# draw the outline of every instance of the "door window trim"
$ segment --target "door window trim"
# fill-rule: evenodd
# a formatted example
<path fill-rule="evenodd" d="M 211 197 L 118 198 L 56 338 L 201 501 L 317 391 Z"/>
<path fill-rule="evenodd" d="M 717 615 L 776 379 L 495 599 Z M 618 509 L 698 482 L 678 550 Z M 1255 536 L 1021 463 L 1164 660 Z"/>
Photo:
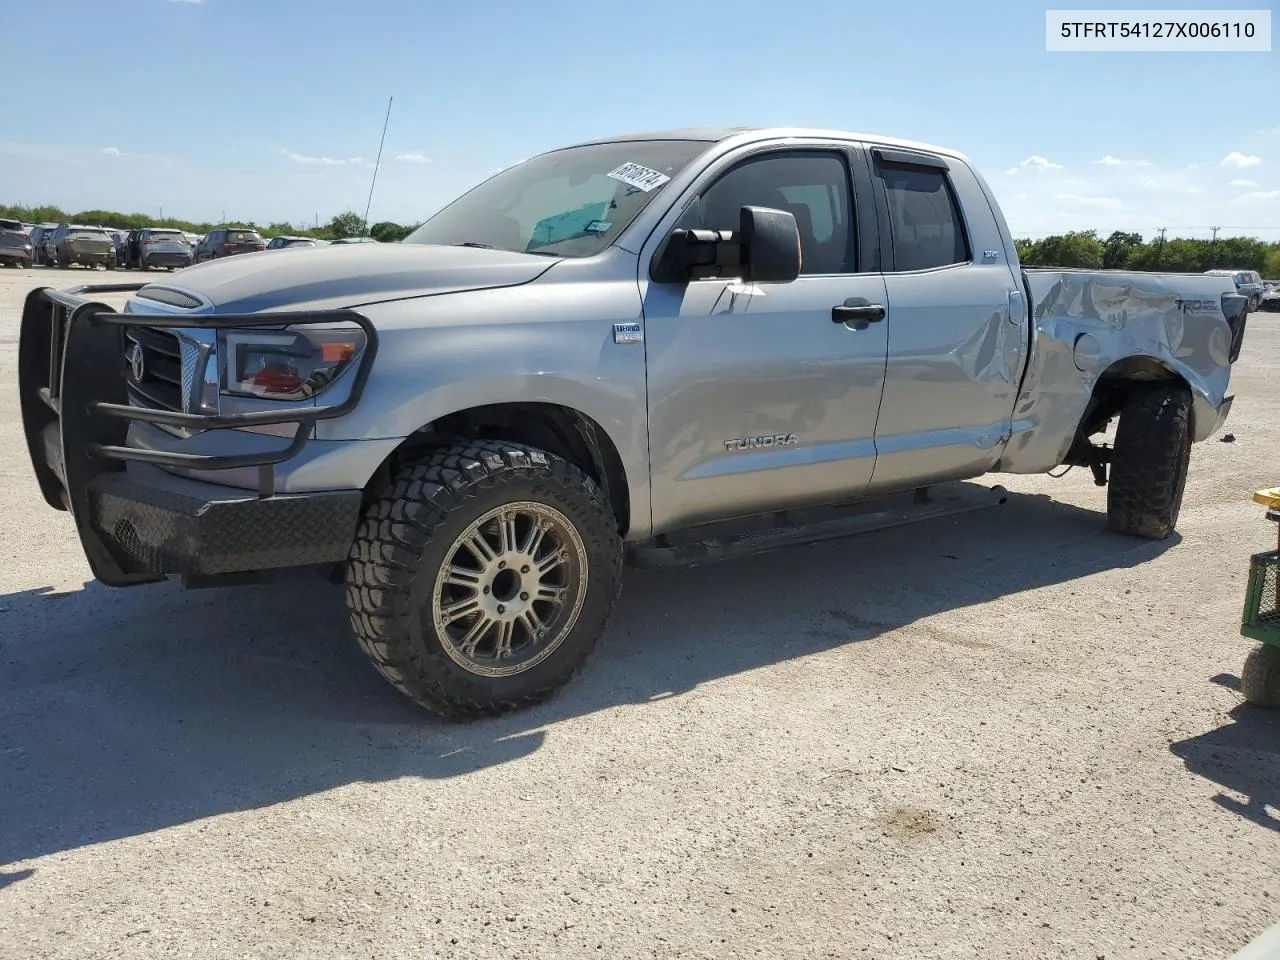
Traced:
<path fill-rule="evenodd" d="M 850 211 L 850 226 L 854 248 L 853 272 L 801 274 L 795 282 L 809 278 L 855 276 L 879 272 L 880 249 L 873 231 L 868 231 L 865 206 L 871 198 L 868 183 L 859 179 L 859 158 L 853 153 L 866 154 L 858 143 L 832 142 L 751 144 L 717 159 L 708 171 L 703 171 L 668 209 L 650 236 L 659 236 L 654 251 L 648 259 L 647 281 L 654 284 L 653 270 L 664 249 L 671 231 L 695 200 L 704 194 L 724 177 L 746 163 L 773 156 L 822 156 L 839 160 L 844 171 Z M 687 283 L 726 282 L 724 278 L 705 278 Z M 663 228 L 669 220 L 671 225 Z"/>
<path fill-rule="evenodd" d="M 974 265 L 974 245 L 972 239 L 973 232 L 951 176 L 949 163 L 940 156 L 912 150 L 893 149 L 872 146 L 870 162 L 880 224 L 880 248 L 885 274 L 916 275 L 955 269 Z M 967 260 L 929 267 L 901 270 L 897 269 L 892 219 L 889 213 L 888 191 L 881 171 L 886 167 L 893 169 L 919 169 L 941 176 L 960 230 Z"/>

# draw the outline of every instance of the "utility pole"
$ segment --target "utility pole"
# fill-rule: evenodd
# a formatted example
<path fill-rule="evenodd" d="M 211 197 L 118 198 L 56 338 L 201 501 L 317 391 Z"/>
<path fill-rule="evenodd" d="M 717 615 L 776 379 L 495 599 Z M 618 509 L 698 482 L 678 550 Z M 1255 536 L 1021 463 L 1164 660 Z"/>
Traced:
<path fill-rule="evenodd" d="M 1161 226 L 1159 229 L 1160 238 L 1157 250 L 1157 265 L 1162 263 L 1163 248 L 1165 240 L 1166 227 Z"/>
<path fill-rule="evenodd" d="M 1217 235 L 1221 227 L 1219 226 L 1211 226 L 1212 236 L 1212 242 L 1216 243 Z"/>

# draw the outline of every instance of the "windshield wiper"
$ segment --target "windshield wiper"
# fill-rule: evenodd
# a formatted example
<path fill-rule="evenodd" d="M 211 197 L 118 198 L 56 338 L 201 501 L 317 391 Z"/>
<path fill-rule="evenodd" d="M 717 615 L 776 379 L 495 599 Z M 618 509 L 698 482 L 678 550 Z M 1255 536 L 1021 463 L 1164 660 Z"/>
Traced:
<path fill-rule="evenodd" d="M 493 245 L 481 242 L 473 241 L 463 241 L 450 244 L 453 246 L 470 247 L 484 249 L 500 249 Z"/>

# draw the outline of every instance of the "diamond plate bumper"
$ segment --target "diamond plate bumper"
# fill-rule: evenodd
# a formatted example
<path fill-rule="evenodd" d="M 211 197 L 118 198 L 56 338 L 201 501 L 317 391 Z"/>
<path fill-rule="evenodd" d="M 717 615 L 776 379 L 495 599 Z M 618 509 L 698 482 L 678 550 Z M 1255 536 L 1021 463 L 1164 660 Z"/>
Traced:
<path fill-rule="evenodd" d="M 132 569 L 159 575 L 205 576 L 344 561 L 353 540 L 361 506 L 360 490 L 258 497 L 247 491 L 186 479 L 147 465 L 133 465 L 126 471 L 101 474 L 91 482 L 89 492 L 90 523 L 114 554 L 126 559 Z"/>

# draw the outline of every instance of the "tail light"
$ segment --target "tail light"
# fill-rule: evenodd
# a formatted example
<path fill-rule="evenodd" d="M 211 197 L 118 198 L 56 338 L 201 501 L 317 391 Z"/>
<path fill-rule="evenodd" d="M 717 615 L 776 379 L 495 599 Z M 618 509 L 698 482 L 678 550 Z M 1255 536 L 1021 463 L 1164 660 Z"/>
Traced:
<path fill-rule="evenodd" d="M 222 249 L 227 250 L 232 250 L 232 244 L 228 242 L 222 244 Z"/>

